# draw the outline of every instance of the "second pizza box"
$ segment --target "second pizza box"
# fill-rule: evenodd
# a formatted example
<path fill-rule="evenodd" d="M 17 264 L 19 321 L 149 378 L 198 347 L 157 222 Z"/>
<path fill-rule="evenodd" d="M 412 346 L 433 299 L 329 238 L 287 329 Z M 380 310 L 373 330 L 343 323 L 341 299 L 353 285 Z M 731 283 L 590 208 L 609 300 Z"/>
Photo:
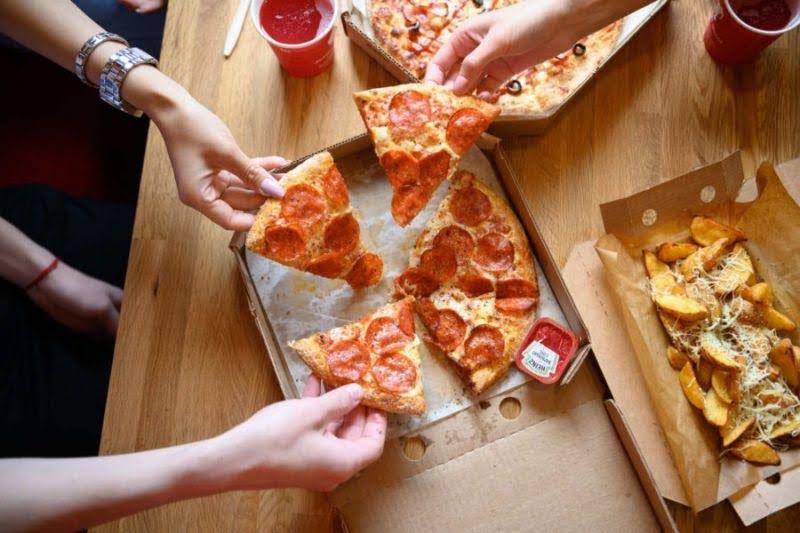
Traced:
<path fill-rule="evenodd" d="M 376 39 L 371 26 L 369 0 L 339 0 L 343 2 L 342 13 L 342 22 L 345 33 L 348 37 L 396 78 L 403 83 L 420 81 L 413 74 L 389 54 Z M 533 135 L 543 132 L 556 116 L 595 75 L 589 75 L 571 90 L 560 104 L 554 106 L 540 113 L 532 114 L 503 114 L 494 121 L 489 131 L 494 134 L 502 136 Z M 620 35 L 612 51 L 597 67 L 598 71 L 651 19 L 667 4 L 668 0 L 656 0 L 629 15 L 623 20 Z"/>
<path fill-rule="evenodd" d="M 590 347 L 588 335 L 502 149 L 498 139 L 485 135 L 460 164 L 500 190 L 507 198 L 526 231 L 535 254 L 543 302 L 539 312 L 569 326 L 580 338 L 581 350 L 558 387 L 531 382 L 513 367 L 508 377 L 477 399 L 429 366 L 422 369 L 430 409 L 424 418 L 392 416 L 384 454 L 376 463 L 332 493 L 330 499 L 349 531 L 407 531 L 416 528 L 475 531 L 491 528 L 504 530 L 541 529 L 597 529 L 674 530 L 674 524 L 633 442 L 624 418 L 591 368 L 581 364 Z M 287 334 L 300 336 L 314 326 L 318 331 L 339 323 L 337 297 L 343 301 L 348 319 L 356 318 L 378 304 L 370 295 L 356 296 L 339 281 L 324 280 L 301 273 L 284 276 L 264 266 L 263 259 L 245 250 L 243 233 L 231 242 L 248 294 L 251 308 L 285 397 L 296 397 L 307 372 L 285 346 Z M 387 216 L 388 199 L 372 200 L 368 186 L 374 180 L 379 188 L 390 189 L 367 136 L 358 136 L 328 148 L 351 189 L 351 201 L 361 215 L 365 238 L 387 255 L 384 275 L 388 282 L 414 242 L 410 236 L 391 243 L 381 218 Z M 390 299 L 389 285 L 374 291 L 384 301 Z M 271 296 L 269 291 L 284 291 L 285 295 Z M 581 506 L 586 512 L 574 513 L 575 506 Z"/>

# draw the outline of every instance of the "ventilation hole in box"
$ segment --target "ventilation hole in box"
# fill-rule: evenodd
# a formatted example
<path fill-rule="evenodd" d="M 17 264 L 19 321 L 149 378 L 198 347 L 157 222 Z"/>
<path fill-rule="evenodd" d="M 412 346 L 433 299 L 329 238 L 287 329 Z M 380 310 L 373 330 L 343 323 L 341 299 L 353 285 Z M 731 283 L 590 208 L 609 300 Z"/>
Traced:
<path fill-rule="evenodd" d="M 505 419 L 511 420 L 516 419 L 520 415 L 521 411 L 521 405 L 520 401 L 516 398 L 512 397 L 505 397 L 501 402 L 499 408 L 502 415 Z"/>
<path fill-rule="evenodd" d="M 708 185 L 703 188 L 700 193 L 700 197 L 701 201 L 705 203 L 709 203 L 713 201 L 716 195 L 716 190 L 714 186 Z"/>
<path fill-rule="evenodd" d="M 776 473 L 766 478 L 765 477 L 765 481 L 770 484 L 778 484 L 781 480 L 781 475 L 780 473 Z"/>
<path fill-rule="evenodd" d="M 646 209 L 642 214 L 642 224 L 647 227 L 652 226 L 656 222 L 657 218 L 657 212 L 653 209 Z"/>
<path fill-rule="evenodd" d="M 417 461 L 421 460 L 425 453 L 426 449 L 426 443 L 420 436 L 415 436 L 404 439 L 402 451 L 403 455 L 410 461 Z"/>

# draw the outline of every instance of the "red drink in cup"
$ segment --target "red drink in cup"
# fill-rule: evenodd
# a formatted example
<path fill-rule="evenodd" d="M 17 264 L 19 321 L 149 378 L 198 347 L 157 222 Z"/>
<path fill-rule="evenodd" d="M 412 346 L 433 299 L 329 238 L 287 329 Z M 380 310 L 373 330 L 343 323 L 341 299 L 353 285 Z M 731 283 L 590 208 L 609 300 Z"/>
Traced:
<path fill-rule="evenodd" d="M 711 18 L 704 35 L 704 43 L 707 50 L 714 60 L 722 64 L 739 64 L 753 62 L 762 50 L 783 34 L 798 26 L 800 22 L 800 0 L 719 0 L 719 9 Z"/>
<path fill-rule="evenodd" d="M 254 0 L 251 4 L 251 17 L 258 31 L 266 40 L 278 58 L 280 64 L 290 75 L 298 77 L 313 77 L 329 68 L 333 61 L 333 29 L 338 7 L 335 0 Z"/>

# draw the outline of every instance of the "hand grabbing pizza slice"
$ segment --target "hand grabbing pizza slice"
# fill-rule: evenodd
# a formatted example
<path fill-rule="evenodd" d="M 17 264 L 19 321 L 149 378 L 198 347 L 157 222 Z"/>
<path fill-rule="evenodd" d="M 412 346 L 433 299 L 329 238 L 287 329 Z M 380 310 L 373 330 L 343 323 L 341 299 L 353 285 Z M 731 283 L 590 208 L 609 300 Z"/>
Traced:
<path fill-rule="evenodd" d="M 406 226 L 425 206 L 440 183 L 452 175 L 460 158 L 473 144 L 499 113 L 498 107 L 471 96 L 456 96 L 445 87 L 422 84 L 408 84 L 365 91 L 354 94 L 354 99 L 371 137 L 379 160 L 387 175 L 393 190 L 391 210 L 394 219 L 401 226 Z"/>
<path fill-rule="evenodd" d="M 347 187 L 330 154 L 323 152 L 308 159 L 286 174 L 281 181 L 285 194 L 282 199 L 268 198 L 261 207 L 247 236 L 246 247 L 252 251 L 285 265 L 331 279 L 344 279 L 354 288 L 362 288 L 376 284 L 381 280 L 383 264 L 380 256 L 365 250 L 360 238 L 360 225 L 350 205 Z"/>
<path fill-rule="evenodd" d="M 412 310 L 414 298 L 409 297 L 384 306 L 356 322 L 289 343 L 316 375 L 329 385 L 335 387 L 350 383 L 359 383 L 364 391 L 362 404 L 395 413 L 419 415 L 425 411 L 425 406 L 418 349 L 419 341 L 416 335 Z"/>
<path fill-rule="evenodd" d="M 411 253 L 408 268 L 395 280 L 395 290 L 400 295 L 413 295 L 417 297 L 416 310 L 426 329 L 425 341 L 441 350 L 451 360 L 459 374 L 475 394 L 480 394 L 504 375 L 508 371 L 524 334 L 534 317 L 539 299 L 539 291 L 532 254 L 523 230 L 514 213 L 503 199 L 469 172 L 461 170 L 451 181 L 450 190 L 419 237 Z"/>

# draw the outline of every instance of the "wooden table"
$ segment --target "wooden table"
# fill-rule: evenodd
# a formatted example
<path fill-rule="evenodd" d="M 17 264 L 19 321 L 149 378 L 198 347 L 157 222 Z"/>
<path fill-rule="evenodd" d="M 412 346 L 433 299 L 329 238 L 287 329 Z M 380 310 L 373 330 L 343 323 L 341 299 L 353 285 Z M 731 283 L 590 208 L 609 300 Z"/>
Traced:
<path fill-rule="evenodd" d="M 712 10 L 712 0 L 674 0 L 634 38 L 541 136 L 505 142 L 556 260 L 563 265 L 572 245 L 603 233 L 598 204 L 633 193 L 741 148 L 748 173 L 764 158 L 777 162 L 800 156 L 800 31 L 779 39 L 754 67 L 720 69 L 706 56 L 700 37 Z M 282 398 L 248 309 L 240 278 L 227 244 L 231 236 L 178 202 L 170 164 L 158 131 L 150 129 L 101 448 L 103 455 L 165 446 L 212 436 L 241 421 L 264 405 Z M 280 154 L 291 159 L 361 132 L 363 127 L 349 95 L 357 89 L 393 84 L 394 80 L 337 29 L 334 70 L 309 81 L 284 76 L 266 45 L 248 19 L 234 55 L 227 61 L 221 56 L 224 36 L 238 1 L 199 0 L 169 4 L 161 67 L 225 120 L 244 150 L 251 155 Z M 332 512 L 322 496 L 299 490 L 227 494 L 168 506 L 113 523 L 102 529 L 316 531 L 330 527 Z M 694 517 L 686 508 L 673 506 L 681 530 L 728 530 L 742 527 L 727 502 Z M 800 508 L 796 506 L 760 522 L 754 529 L 790 529 L 800 521 Z"/>

